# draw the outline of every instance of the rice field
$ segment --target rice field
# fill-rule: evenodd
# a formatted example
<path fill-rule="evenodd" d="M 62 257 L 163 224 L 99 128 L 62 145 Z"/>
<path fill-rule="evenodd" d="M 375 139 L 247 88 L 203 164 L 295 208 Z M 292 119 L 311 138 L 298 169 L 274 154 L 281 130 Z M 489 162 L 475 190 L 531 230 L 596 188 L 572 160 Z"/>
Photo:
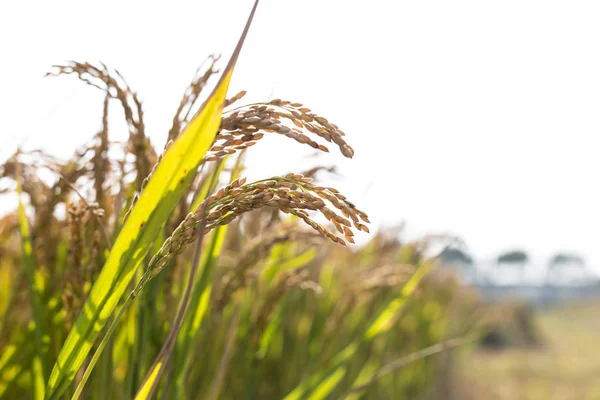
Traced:
<path fill-rule="evenodd" d="M 150 399 L 353 399 L 376 398 L 412 399 L 435 395 L 453 367 L 452 349 L 472 340 L 479 329 L 480 304 L 470 292 L 455 283 L 452 276 L 436 269 L 436 260 L 427 255 L 431 244 L 453 240 L 442 236 L 405 243 L 397 234 L 373 229 L 365 211 L 327 183 L 330 166 L 325 165 L 250 182 L 244 178 L 244 155 L 270 136 L 279 135 L 320 152 L 338 151 L 349 159 L 355 154 L 350 140 L 339 127 L 301 103 L 279 99 L 245 105 L 244 92 L 229 94 L 228 86 L 255 11 L 255 6 L 230 60 L 221 67 L 218 57 L 210 57 L 185 90 L 164 143 L 151 143 L 145 133 L 143 104 L 124 76 L 106 65 L 75 62 L 53 67 L 48 79 L 78 79 L 104 95 L 104 107 L 98 110 L 98 131 L 89 133 L 90 140 L 69 159 L 59 159 L 41 149 L 20 149 L 0 166 L 0 194 L 18 199 L 19 207 L 0 218 L 0 397 L 8 399 Z M 108 116 L 114 106 L 121 112 L 129 132 L 127 142 L 112 142 Z M 355 235 L 370 235 L 365 245 L 355 246 Z M 381 198 L 382 207 L 389 207 L 388 199 Z"/>

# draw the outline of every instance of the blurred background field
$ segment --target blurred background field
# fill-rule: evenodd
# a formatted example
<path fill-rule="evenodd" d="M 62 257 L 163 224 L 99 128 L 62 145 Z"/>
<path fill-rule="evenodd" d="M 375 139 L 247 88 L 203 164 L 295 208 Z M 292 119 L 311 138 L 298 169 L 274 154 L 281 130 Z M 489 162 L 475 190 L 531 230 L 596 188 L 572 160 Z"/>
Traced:
<path fill-rule="evenodd" d="M 544 399 L 569 400 L 600 399 L 600 384 L 598 380 L 600 365 L 599 347 L 597 333 L 600 328 L 600 302 L 576 301 L 540 310 L 531 315 L 540 342 L 533 345 L 518 345 L 496 348 L 490 346 L 465 350 L 460 357 L 460 371 L 457 383 L 456 399 Z"/>

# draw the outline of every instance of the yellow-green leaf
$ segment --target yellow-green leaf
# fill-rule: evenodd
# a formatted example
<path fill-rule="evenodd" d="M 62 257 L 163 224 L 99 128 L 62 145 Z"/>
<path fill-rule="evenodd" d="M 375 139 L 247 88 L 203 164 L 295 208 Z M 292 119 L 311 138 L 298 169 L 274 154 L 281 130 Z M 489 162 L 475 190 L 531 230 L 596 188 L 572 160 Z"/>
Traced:
<path fill-rule="evenodd" d="M 246 27 L 230 60 L 215 89 L 189 124 L 165 153 L 121 230 L 102 270 L 96 281 L 82 310 L 61 350 L 47 385 L 46 398 L 57 399 L 74 379 L 75 375 L 85 360 L 99 333 L 104 327 L 127 288 L 137 269 L 152 246 L 156 237 L 193 179 L 200 162 L 211 145 L 220 124 L 223 105 L 235 63 L 246 35 L 257 4 L 255 3 Z"/>
<path fill-rule="evenodd" d="M 47 368 L 45 360 L 47 353 L 44 343 L 43 317 L 40 288 L 42 284 L 39 278 L 36 278 L 35 263 L 33 256 L 32 246 L 28 222 L 23 204 L 21 200 L 21 189 L 20 178 L 18 175 L 17 180 L 17 190 L 19 198 L 18 212 L 20 232 L 22 245 L 22 254 L 23 264 L 29 287 L 29 293 L 34 321 L 35 340 L 37 351 L 37 355 L 34 359 L 31 372 L 32 378 L 32 384 L 35 400 L 44 398 L 45 379 L 47 372 Z"/>
<path fill-rule="evenodd" d="M 151 397 L 162 374 L 171 351 L 165 351 L 164 345 L 162 349 L 138 391 L 134 400 L 144 400 Z M 205 283 L 201 276 L 199 283 L 201 288 L 194 286 L 194 294 L 192 295 L 191 306 L 198 310 L 198 315 L 193 315 L 191 323 L 191 331 L 194 331 L 194 323 L 200 324 L 205 311 L 208 305 L 208 297 L 210 294 L 211 285 L 207 280 Z M 205 264 L 214 264 L 216 255 L 219 253 L 224 241 L 226 227 L 220 227 L 214 234 L 210 250 L 202 271 L 208 276 L 210 275 L 209 266 Z M 256 0 L 248 19 L 246 25 L 226 70 L 224 73 L 230 76 L 252 21 L 256 8 L 258 4 L 258 0 Z M 236 167 L 233 176 L 240 172 Z M 196 297 L 199 303 L 196 307 L 194 301 Z M 214 173 L 219 174 L 218 168 Z M 202 303 L 206 303 L 203 308 Z"/>
<path fill-rule="evenodd" d="M 322 400 L 326 398 L 334 390 L 338 383 L 342 380 L 346 373 L 346 367 L 341 367 L 336 370 L 322 382 L 308 398 L 308 400 Z"/>
<path fill-rule="evenodd" d="M 432 261 L 426 261 L 418 267 L 409 280 L 404 285 L 399 296 L 392 300 L 382 312 L 378 316 L 376 320 L 371 325 L 366 334 L 366 338 L 370 339 L 386 331 L 390 328 L 400 312 L 423 278 L 429 271 L 433 263 Z"/>

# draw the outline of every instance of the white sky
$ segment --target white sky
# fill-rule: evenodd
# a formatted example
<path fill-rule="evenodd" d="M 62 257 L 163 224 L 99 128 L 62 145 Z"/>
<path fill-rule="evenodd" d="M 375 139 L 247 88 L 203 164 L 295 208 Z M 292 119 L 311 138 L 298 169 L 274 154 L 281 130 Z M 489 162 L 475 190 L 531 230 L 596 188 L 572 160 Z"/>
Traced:
<path fill-rule="evenodd" d="M 600 265 L 600 211 L 598 139 L 600 118 L 600 3 L 592 1 L 404 1 L 262 0 L 235 73 L 231 93 L 247 88 L 247 100 L 265 100 L 272 96 L 302 102 L 341 127 L 357 154 L 350 162 L 336 152 L 318 159 L 306 159 L 312 153 L 286 138 L 266 138 L 249 153 L 251 178 L 300 170 L 315 163 L 338 165 L 345 178 L 326 178 L 371 215 L 375 226 L 392 226 L 406 219 L 411 233 L 453 232 L 463 237 L 476 257 L 486 258 L 520 245 L 541 261 L 555 250 L 574 250 L 586 255 L 591 264 Z M 102 94 L 71 77 L 41 79 L 50 66 L 68 60 L 103 62 L 119 70 L 144 101 L 147 129 L 157 147 L 162 145 L 182 93 L 197 68 L 208 54 L 221 51 L 225 60 L 235 44 L 253 0 L 140 2 L 136 1 L 68 2 L 42 1 L 0 3 L 1 62 L 0 67 L 0 161 L 25 141 L 26 147 L 41 147 L 67 157 L 75 147 L 85 143 L 100 127 Z M 111 138 L 125 138 L 125 126 L 113 123 Z M 113 121 L 120 120 L 120 111 L 115 107 Z"/>

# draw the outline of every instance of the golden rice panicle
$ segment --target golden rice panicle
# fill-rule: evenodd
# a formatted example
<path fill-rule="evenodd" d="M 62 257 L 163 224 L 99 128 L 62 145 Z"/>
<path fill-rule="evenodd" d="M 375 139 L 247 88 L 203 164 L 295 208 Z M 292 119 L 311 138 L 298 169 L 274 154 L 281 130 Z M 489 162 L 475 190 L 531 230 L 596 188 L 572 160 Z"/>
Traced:
<path fill-rule="evenodd" d="M 243 90 L 242 90 L 232 97 L 225 100 L 224 104 L 224 108 L 226 108 L 230 106 L 236 102 L 242 99 L 247 93 L 247 91 Z"/>
<path fill-rule="evenodd" d="M 354 150 L 344 140 L 345 133 L 339 129 L 337 125 L 331 123 L 325 118 L 313 113 L 309 108 L 305 107 L 300 103 L 294 103 L 278 99 L 274 99 L 268 103 L 281 109 L 278 114 L 282 118 L 286 118 L 294 123 L 298 127 L 302 127 L 310 132 L 320 136 L 328 142 L 333 142 L 338 146 L 342 154 L 348 158 L 352 158 L 354 154 Z"/>
<path fill-rule="evenodd" d="M 84 223 L 83 219 L 87 211 L 82 201 L 78 203 L 68 205 L 67 212 L 67 217 L 69 230 L 68 263 L 66 264 L 67 268 L 64 275 L 63 282 L 62 298 L 65 311 L 65 327 L 70 331 L 73 319 L 78 311 L 83 297 L 83 292 L 82 288 L 84 283 L 83 268 L 84 239 L 83 234 Z"/>
<path fill-rule="evenodd" d="M 100 230 L 94 230 L 94 234 L 90 234 L 90 224 L 97 217 L 102 217 L 104 212 L 96 203 L 88 204 L 81 198 L 77 203 L 70 203 L 67 208 L 67 225 L 69 233 L 67 255 L 68 262 L 66 263 L 64 272 L 62 297 L 66 313 L 65 318 L 65 326 L 70 330 L 72 321 L 78 312 L 84 299 L 84 283 L 90 279 L 94 269 L 95 253 L 101 240 Z"/>
<path fill-rule="evenodd" d="M 109 142 L 108 131 L 108 115 L 109 97 L 108 94 L 105 98 L 103 106 L 102 127 L 98 133 L 96 138 L 97 142 L 94 148 L 94 155 L 92 159 L 94 178 L 94 185 L 96 201 L 101 209 L 108 210 L 105 190 L 104 185 L 110 172 L 110 161 L 108 157 Z"/>
<path fill-rule="evenodd" d="M 130 88 L 121 74 L 116 70 L 110 71 L 105 64 L 100 63 L 100 67 L 91 64 L 72 61 L 66 65 L 54 65 L 55 71 L 47 73 L 46 76 L 55 76 L 75 74 L 82 81 L 101 90 L 106 92 L 108 97 L 117 99 L 123 108 L 129 131 L 128 151 L 136 157 L 136 189 L 140 190 L 144 179 L 150 172 L 152 166 L 156 161 L 156 154 L 153 147 L 145 134 L 144 116 L 141 102 L 137 94 Z"/>
<path fill-rule="evenodd" d="M 267 103 L 257 103 L 239 107 L 226 111 L 223 115 L 219 132 L 216 136 L 214 144 L 205 158 L 204 162 L 214 161 L 254 145 L 259 140 L 263 138 L 265 133 L 274 133 L 288 137 L 299 143 L 307 145 L 319 151 L 330 152 L 327 147 L 312 139 L 308 134 L 312 134 L 329 142 L 334 142 L 345 157 L 352 158 L 354 151 L 344 138 L 344 133 L 334 124 L 310 111 L 299 103 L 293 103 L 277 99 Z M 227 107 L 244 96 L 247 92 L 243 91 L 226 101 Z"/>
<path fill-rule="evenodd" d="M 247 184 L 245 178 L 237 179 L 204 200 L 193 213 L 188 214 L 152 259 L 149 266 L 153 277 L 178 254 L 182 253 L 188 245 L 197 239 L 199 235 L 203 235 L 220 226 L 227 225 L 240 216 L 251 211 L 267 207 L 277 209 L 282 212 L 297 216 L 320 234 L 341 245 L 346 245 L 346 242 L 354 243 L 354 233 L 352 228 L 368 232 L 367 226 L 359 221 L 370 223 L 365 213 L 359 210 L 335 189 L 322 187 L 312 184 L 312 179 L 299 174 L 288 174 L 283 177 L 276 177 Z M 336 229 L 343 238 L 312 219 L 309 212 L 320 212 Z M 205 221 L 203 233 L 199 231 L 203 217 Z M 206 209 L 206 215 L 202 214 Z"/>

